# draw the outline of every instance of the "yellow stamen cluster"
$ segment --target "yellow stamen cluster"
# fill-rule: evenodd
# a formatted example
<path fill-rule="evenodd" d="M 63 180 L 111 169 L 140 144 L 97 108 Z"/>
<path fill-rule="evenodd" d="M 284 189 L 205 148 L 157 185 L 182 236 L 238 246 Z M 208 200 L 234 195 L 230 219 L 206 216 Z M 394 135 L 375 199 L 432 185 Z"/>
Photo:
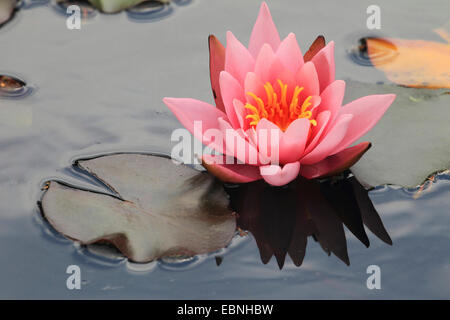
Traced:
<path fill-rule="evenodd" d="M 279 98 L 271 83 L 267 82 L 263 85 L 267 96 L 267 104 L 258 96 L 251 92 L 245 93 L 249 96 L 256 102 L 256 106 L 250 103 L 245 104 L 245 108 L 249 110 L 249 114 L 246 115 L 246 119 L 250 119 L 250 126 L 255 127 L 262 118 L 265 118 L 277 125 L 284 131 L 285 131 L 291 122 L 300 118 L 308 118 L 313 126 L 317 125 L 316 120 L 310 118 L 312 117 L 312 111 L 307 109 L 313 104 L 311 102 L 312 96 L 308 96 L 299 106 L 299 95 L 304 88 L 297 86 L 295 88 L 290 103 L 287 102 L 287 93 L 288 85 L 283 83 L 281 80 L 276 80 L 280 88 L 280 96 Z"/>

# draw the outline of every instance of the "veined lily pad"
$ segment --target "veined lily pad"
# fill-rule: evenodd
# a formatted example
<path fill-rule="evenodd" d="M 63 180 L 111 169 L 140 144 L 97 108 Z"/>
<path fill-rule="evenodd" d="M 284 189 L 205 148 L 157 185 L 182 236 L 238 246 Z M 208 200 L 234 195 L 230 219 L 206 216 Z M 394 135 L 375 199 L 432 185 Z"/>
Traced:
<path fill-rule="evenodd" d="M 113 194 L 105 194 L 80 189 L 55 181 L 50 181 L 41 202 L 42 214 L 55 229 L 67 237 L 88 244 L 104 241 L 110 242 L 132 261 L 145 262 L 172 255 L 191 255 L 211 252 L 226 246 L 234 234 L 236 226 L 235 217 L 228 208 L 228 200 L 221 184 L 205 172 L 199 172 L 185 165 L 176 165 L 168 158 L 159 156 L 139 154 L 115 154 L 76 162 L 77 166 L 103 182 Z"/>
<path fill-rule="evenodd" d="M 393 184 L 408 187 L 414 187 L 420 184 L 432 173 L 450 168 L 450 128 L 449 124 L 450 114 L 450 95 L 445 94 L 445 90 L 438 90 L 409 88 L 387 85 L 366 84 L 353 81 L 347 81 L 347 86 L 345 100 L 350 101 L 358 97 L 371 94 L 393 93 L 397 95 L 396 100 L 376 126 L 359 141 L 371 141 L 372 147 L 351 169 L 360 182 L 368 186 L 375 186 L 385 184 Z"/>

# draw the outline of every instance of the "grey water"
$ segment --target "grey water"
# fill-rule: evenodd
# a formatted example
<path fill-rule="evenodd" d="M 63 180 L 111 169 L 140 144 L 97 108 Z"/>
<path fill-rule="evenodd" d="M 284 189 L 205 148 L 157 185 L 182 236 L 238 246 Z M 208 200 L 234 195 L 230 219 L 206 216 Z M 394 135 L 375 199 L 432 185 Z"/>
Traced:
<path fill-rule="evenodd" d="M 288 258 L 281 271 L 274 258 L 266 265 L 261 262 L 253 236 L 236 236 L 228 247 L 218 252 L 189 259 L 166 259 L 143 265 L 134 264 L 119 256 L 98 253 L 99 249 L 82 247 L 56 233 L 41 219 L 37 205 L 43 181 L 56 178 L 88 189 L 93 187 L 91 181 L 81 180 L 68 169 L 74 159 L 114 152 L 159 152 L 169 154 L 172 146 L 169 135 L 180 125 L 161 101 L 164 96 L 191 97 L 213 103 L 209 84 L 207 35 L 214 34 L 225 43 L 225 30 L 231 30 L 245 43 L 249 37 L 261 1 L 214 0 L 173 1 L 170 12 L 156 19 L 138 19 L 129 12 L 112 15 L 96 14 L 85 20 L 80 30 L 67 30 L 65 15 L 50 2 L 24 7 L 15 14 L 14 18 L 0 29 L 0 74 L 7 74 L 23 80 L 31 90 L 22 97 L 0 97 L 0 298 L 44 299 L 48 298 L 79 299 L 85 298 L 184 299 L 209 298 L 258 299 L 421 299 L 450 297 L 450 177 L 442 173 L 416 198 L 417 189 L 405 189 L 395 186 L 381 186 L 370 192 L 370 196 L 394 244 L 390 247 L 369 233 L 371 245 L 368 249 L 347 231 L 350 267 L 331 254 L 329 258 L 316 242 L 309 241 L 303 265 L 298 269 Z M 384 75 L 372 68 L 356 64 L 348 57 L 348 50 L 358 39 L 371 33 L 366 27 L 366 9 L 370 1 L 287 1 L 267 1 L 281 35 L 294 32 L 305 49 L 319 33 L 336 42 L 337 77 L 369 83 L 386 82 Z M 377 1 L 382 9 L 382 34 L 397 37 L 433 40 L 439 38 L 432 31 L 448 22 L 449 1 L 402 1 Z M 82 276 L 82 290 L 68 290 L 66 285 L 68 265 L 79 265 Z M 381 289 L 369 290 L 366 285 L 369 265 L 378 265 L 381 270 Z M 222 263 L 217 265 L 215 257 L 221 257 Z"/>

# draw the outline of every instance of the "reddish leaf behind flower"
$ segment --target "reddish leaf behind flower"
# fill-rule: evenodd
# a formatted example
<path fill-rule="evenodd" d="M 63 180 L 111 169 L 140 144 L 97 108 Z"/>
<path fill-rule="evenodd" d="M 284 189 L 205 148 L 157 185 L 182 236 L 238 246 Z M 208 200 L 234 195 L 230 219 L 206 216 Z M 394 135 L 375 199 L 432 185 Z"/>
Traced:
<path fill-rule="evenodd" d="M 309 179 L 325 177 L 334 175 L 339 173 L 349 168 L 354 165 L 371 146 L 371 142 L 363 142 L 355 146 L 345 149 L 342 151 L 325 159 L 318 163 L 313 165 L 305 165 L 301 166 L 301 170 L 300 174 L 305 177 Z"/>
<path fill-rule="evenodd" d="M 304 62 L 310 61 L 321 49 L 325 47 L 326 44 L 324 36 L 321 35 L 317 37 L 311 45 L 307 52 L 304 55 Z"/>
<path fill-rule="evenodd" d="M 215 101 L 216 107 L 225 112 L 222 96 L 219 83 L 219 76 L 220 72 L 224 70 L 225 60 L 225 48 L 220 42 L 214 35 L 209 35 L 209 46 L 210 68 L 210 76 L 211 86 L 213 94 Z"/>

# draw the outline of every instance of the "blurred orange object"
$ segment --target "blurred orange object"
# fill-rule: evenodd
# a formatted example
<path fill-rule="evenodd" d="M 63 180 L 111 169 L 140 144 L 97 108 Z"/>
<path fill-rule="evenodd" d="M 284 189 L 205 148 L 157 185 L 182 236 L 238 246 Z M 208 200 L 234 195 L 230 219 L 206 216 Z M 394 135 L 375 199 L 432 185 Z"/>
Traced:
<path fill-rule="evenodd" d="M 449 43 L 442 43 L 430 41 L 386 38 L 366 38 L 365 42 L 367 53 L 373 65 L 384 72 L 389 80 L 397 84 L 410 87 L 427 88 L 450 88 L 450 38 L 450 33 L 443 29 L 436 29 L 435 32 L 437 33 Z"/>

